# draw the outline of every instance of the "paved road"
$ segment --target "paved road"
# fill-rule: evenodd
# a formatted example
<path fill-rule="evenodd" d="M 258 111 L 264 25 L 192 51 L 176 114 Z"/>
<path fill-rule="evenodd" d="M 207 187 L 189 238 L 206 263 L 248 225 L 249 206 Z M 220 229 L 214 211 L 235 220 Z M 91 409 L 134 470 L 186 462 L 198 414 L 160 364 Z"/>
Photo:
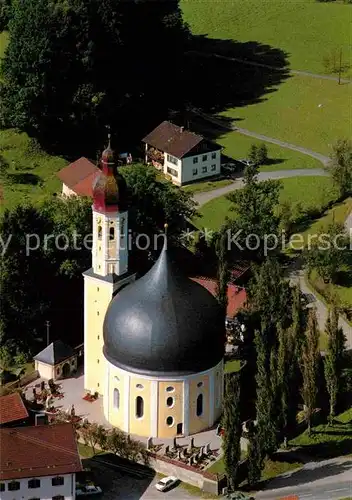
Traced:
<path fill-rule="evenodd" d="M 198 116 L 207 121 L 219 127 L 229 130 L 235 131 L 239 133 L 281 146 L 282 147 L 293 150 L 312 157 L 318 160 L 325 166 L 329 163 L 330 158 L 326 156 L 306 148 L 282 141 L 278 139 L 254 132 L 248 130 L 237 126 L 226 123 L 222 120 L 213 116 L 203 112 L 195 108 L 194 107 L 191 111 L 194 115 Z"/>
<path fill-rule="evenodd" d="M 338 458 L 317 462 L 310 462 L 297 472 L 287 473 L 272 480 L 269 484 L 270 489 L 259 492 L 255 498 L 259 500 L 266 499 L 275 500 L 290 495 L 297 495 L 299 499 L 316 500 L 336 500 L 342 498 L 352 496 L 352 458 Z"/>
<path fill-rule="evenodd" d="M 258 174 L 258 180 L 279 179 L 300 176 L 325 176 L 329 174 L 323 169 L 298 169 L 294 170 L 287 170 L 268 172 L 262 172 Z M 243 177 L 240 177 L 230 185 L 207 192 L 195 193 L 193 197 L 196 202 L 201 206 L 211 200 L 218 197 L 240 188 L 243 186 Z"/>

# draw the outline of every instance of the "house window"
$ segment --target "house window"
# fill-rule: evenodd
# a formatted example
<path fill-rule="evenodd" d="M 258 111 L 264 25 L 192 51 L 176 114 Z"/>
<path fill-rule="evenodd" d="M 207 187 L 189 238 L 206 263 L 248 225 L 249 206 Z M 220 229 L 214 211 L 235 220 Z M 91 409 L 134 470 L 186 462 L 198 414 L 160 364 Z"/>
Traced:
<path fill-rule="evenodd" d="M 5 490 L 5 484 L 4 483 L 0 483 L 0 492 L 6 491 Z"/>
<path fill-rule="evenodd" d="M 101 240 L 102 238 L 102 226 L 99 225 L 98 228 L 98 239 Z"/>
<path fill-rule="evenodd" d="M 52 479 L 52 486 L 60 486 L 64 485 L 64 477 L 60 476 L 58 476 L 53 478 Z M 62 498 L 59 496 L 57 497 L 52 497 L 55 498 Z"/>
<path fill-rule="evenodd" d="M 173 425 L 174 421 L 173 417 L 172 416 L 168 416 L 170 417 L 167 417 L 166 422 L 169 427 L 171 427 Z"/>
<path fill-rule="evenodd" d="M 206 173 L 207 171 L 207 167 L 205 166 L 203 167 L 202 168 L 202 173 Z"/>
<path fill-rule="evenodd" d="M 197 164 L 198 162 L 198 157 L 193 157 L 193 164 Z"/>
<path fill-rule="evenodd" d="M 167 160 L 168 162 L 173 164 L 176 165 L 178 164 L 178 159 L 171 155 L 167 154 Z"/>
<path fill-rule="evenodd" d="M 216 159 L 216 152 L 213 152 L 211 155 L 212 160 L 213 159 Z"/>
<path fill-rule="evenodd" d="M 216 169 L 216 164 L 212 164 L 211 167 L 211 171 L 215 171 Z"/>
<path fill-rule="evenodd" d="M 12 482 L 8 483 L 8 491 L 15 491 L 20 489 L 20 482 L 16 481 L 10 481 Z"/>
<path fill-rule="evenodd" d="M 178 177 L 178 173 L 175 169 L 168 167 L 167 168 L 167 172 L 171 175 L 175 177 Z"/>
<path fill-rule="evenodd" d="M 192 171 L 193 175 L 197 175 L 198 173 L 198 169 L 197 168 L 193 168 L 193 173 Z"/>
<path fill-rule="evenodd" d="M 61 495 L 57 495 L 57 496 L 52 497 L 52 500 L 65 500 L 65 497 Z"/>
<path fill-rule="evenodd" d="M 110 241 L 115 239 L 115 229 L 114 227 L 110 227 L 109 232 L 109 237 Z"/>
<path fill-rule="evenodd" d="M 205 161 L 207 161 L 207 156 L 209 155 L 203 155 L 202 158 L 203 163 Z"/>
<path fill-rule="evenodd" d="M 172 397 L 168 397 L 166 401 L 166 403 L 168 407 L 172 407 L 174 403 L 174 398 Z"/>
<path fill-rule="evenodd" d="M 140 396 L 139 395 L 136 399 L 136 418 L 142 418 L 144 414 L 144 401 L 142 397 Z"/>
<path fill-rule="evenodd" d="M 120 403 L 120 393 L 118 389 L 116 387 L 114 390 L 114 396 L 113 394 L 114 402 L 114 407 L 115 409 L 119 409 Z"/>
<path fill-rule="evenodd" d="M 197 416 L 201 416 L 203 412 L 203 394 L 199 394 L 197 398 L 196 407 L 196 412 Z"/>
<path fill-rule="evenodd" d="M 36 497 L 32 497 L 28 500 L 39 500 L 41 499 Z"/>
<path fill-rule="evenodd" d="M 40 480 L 38 479 L 32 479 L 28 481 L 28 487 L 29 489 L 40 488 Z"/>

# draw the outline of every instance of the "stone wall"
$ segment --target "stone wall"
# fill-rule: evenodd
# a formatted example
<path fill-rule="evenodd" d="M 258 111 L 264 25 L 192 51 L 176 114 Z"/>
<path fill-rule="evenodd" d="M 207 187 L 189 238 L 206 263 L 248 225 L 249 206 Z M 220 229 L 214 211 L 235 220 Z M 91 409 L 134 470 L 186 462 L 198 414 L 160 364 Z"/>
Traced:
<path fill-rule="evenodd" d="M 159 456 L 153 453 L 150 453 L 151 458 L 150 462 L 150 466 L 154 468 L 157 472 L 167 475 L 172 475 L 176 477 L 181 481 L 192 485 L 206 492 L 217 495 L 220 493 L 219 482 L 223 484 L 224 476 L 205 471 L 201 471 L 175 460 L 163 456 Z"/>

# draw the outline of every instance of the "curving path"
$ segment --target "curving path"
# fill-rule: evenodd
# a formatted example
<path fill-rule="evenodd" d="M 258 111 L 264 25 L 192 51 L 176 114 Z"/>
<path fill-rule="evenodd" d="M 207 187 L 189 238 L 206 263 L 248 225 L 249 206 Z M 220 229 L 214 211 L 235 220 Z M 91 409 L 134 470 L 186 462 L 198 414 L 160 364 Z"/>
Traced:
<path fill-rule="evenodd" d="M 244 59 L 239 58 L 235 58 L 218 54 L 211 54 L 211 56 L 221 59 L 223 59 L 258 67 L 262 67 L 274 70 L 282 71 L 286 68 L 280 68 L 273 66 Z M 296 70 L 288 69 L 289 73 L 320 79 L 334 81 L 339 82 L 339 78 L 334 76 L 328 75 L 317 74 L 306 71 L 300 70 Z M 341 78 L 339 83 L 349 83 L 352 82 L 348 79 Z"/>
<path fill-rule="evenodd" d="M 263 181 L 263 180 L 278 179 L 300 176 L 328 176 L 327 172 L 323 169 L 296 169 L 294 170 L 287 170 L 267 172 L 260 172 L 258 175 L 258 180 Z M 243 186 L 243 177 L 239 177 L 238 179 L 231 184 L 211 191 L 196 193 L 193 195 L 193 199 L 201 206 L 215 198 L 226 194 L 234 190 L 239 189 Z"/>
<path fill-rule="evenodd" d="M 327 165 L 330 159 L 326 156 L 306 148 L 282 141 L 278 139 L 254 132 L 248 130 L 243 128 L 232 125 L 226 123 L 222 120 L 213 116 L 203 112 L 195 108 L 191 109 L 191 111 L 194 114 L 209 122 L 227 130 L 235 131 L 242 134 L 281 146 L 282 147 L 296 151 L 305 154 L 314 158 L 321 162 L 325 166 Z"/>

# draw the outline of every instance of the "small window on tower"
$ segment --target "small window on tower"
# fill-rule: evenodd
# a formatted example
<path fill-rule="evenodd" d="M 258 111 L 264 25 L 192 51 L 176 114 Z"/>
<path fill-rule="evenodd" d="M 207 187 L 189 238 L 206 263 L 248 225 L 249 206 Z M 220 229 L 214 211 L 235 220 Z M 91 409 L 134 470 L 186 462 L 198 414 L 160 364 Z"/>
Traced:
<path fill-rule="evenodd" d="M 98 228 L 98 239 L 100 239 L 101 241 L 102 237 L 102 226 L 99 225 Z"/>
<path fill-rule="evenodd" d="M 110 240 L 114 240 L 115 238 L 115 229 L 114 227 L 110 227 L 109 232 L 109 238 Z"/>

